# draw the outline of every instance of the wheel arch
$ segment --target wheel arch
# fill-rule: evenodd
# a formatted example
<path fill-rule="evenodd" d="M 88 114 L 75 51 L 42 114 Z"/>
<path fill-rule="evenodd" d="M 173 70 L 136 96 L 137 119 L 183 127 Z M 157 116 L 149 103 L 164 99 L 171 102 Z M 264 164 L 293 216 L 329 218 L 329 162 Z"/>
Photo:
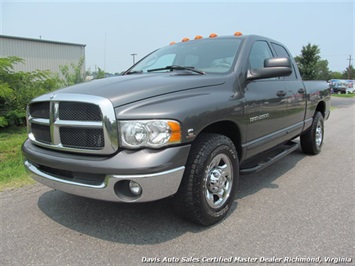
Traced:
<path fill-rule="evenodd" d="M 220 121 L 209 125 L 202 130 L 199 134 L 204 133 L 212 133 L 224 135 L 231 139 L 238 153 L 238 159 L 241 160 L 242 156 L 241 137 L 241 133 L 240 129 L 236 124 L 231 121 Z"/>
<path fill-rule="evenodd" d="M 314 116 L 317 112 L 320 112 L 322 115 L 324 119 L 325 117 L 326 105 L 324 101 L 320 101 L 322 102 L 319 102 L 315 110 Z"/>

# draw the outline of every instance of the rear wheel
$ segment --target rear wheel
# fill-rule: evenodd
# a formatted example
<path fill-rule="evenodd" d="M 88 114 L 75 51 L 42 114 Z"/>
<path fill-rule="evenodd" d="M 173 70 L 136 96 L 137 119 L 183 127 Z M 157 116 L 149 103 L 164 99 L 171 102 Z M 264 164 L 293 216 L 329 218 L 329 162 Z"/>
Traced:
<path fill-rule="evenodd" d="M 175 197 L 174 203 L 177 210 L 181 214 L 186 218 L 196 223 L 207 226 L 216 223 L 224 218 L 233 203 L 235 197 L 239 172 L 238 156 L 233 142 L 227 136 L 216 134 L 203 134 L 193 143 L 185 171 L 183 179 L 178 192 Z"/>
<path fill-rule="evenodd" d="M 305 134 L 300 137 L 301 145 L 301 147 L 304 153 L 308 154 L 315 155 L 320 153 L 323 142 L 324 134 L 324 120 L 322 115 L 320 112 L 316 112 L 315 116 L 314 116 L 312 124 L 310 128 Z"/>

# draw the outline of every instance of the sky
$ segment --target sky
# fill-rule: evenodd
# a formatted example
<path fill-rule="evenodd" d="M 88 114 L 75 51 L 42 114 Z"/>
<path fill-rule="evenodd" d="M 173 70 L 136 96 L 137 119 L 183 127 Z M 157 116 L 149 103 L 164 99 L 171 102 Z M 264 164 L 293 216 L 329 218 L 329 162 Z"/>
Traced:
<path fill-rule="evenodd" d="M 250 34 L 262 35 L 276 40 L 286 45 L 294 56 L 300 55 L 302 47 L 309 43 L 319 45 L 321 59 L 329 61 L 329 70 L 343 72 L 349 65 L 349 56 L 355 59 L 354 47 L 355 5 L 354 0 L 342 1 L 223 1 L 115 1 L 34 1 L 0 0 L 0 34 L 5 35 L 82 44 L 86 44 L 86 69 L 94 71 L 97 66 L 109 73 L 120 72 L 130 67 L 133 62 L 132 54 L 136 54 L 135 59 L 137 61 L 155 49 L 168 45 L 172 41 L 179 42 L 185 37 L 192 39 L 197 35 L 207 37 L 213 32 L 220 36 L 232 35 L 238 30 L 245 35 Z"/>

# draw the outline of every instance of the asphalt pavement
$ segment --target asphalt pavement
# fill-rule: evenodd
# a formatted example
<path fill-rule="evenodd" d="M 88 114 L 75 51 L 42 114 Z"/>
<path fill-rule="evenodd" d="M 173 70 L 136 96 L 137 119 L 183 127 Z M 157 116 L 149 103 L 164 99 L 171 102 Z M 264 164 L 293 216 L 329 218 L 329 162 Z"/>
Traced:
<path fill-rule="evenodd" d="M 321 154 L 314 156 L 304 155 L 300 149 L 269 167 L 258 173 L 242 176 L 237 198 L 229 216 L 219 224 L 208 228 L 197 226 L 182 219 L 174 213 L 169 200 L 164 200 L 143 204 L 118 204 L 87 199 L 52 190 L 39 184 L 0 193 L 0 213 L 1 217 L 0 246 L 0 265 L 112 265 L 167 264 L 208 265 L 253 264 L 282 265 L 286 264 L 299 265 L 314 265 L 321 261 L 323 265 L 353 265 L 355 259 L 354 222 L 354 204 L 355 200 L 354 181 L 354 157 L 355 106 L 351 103 L 333 110 L 329 119 L 325 124 L 325 139 Z"/>

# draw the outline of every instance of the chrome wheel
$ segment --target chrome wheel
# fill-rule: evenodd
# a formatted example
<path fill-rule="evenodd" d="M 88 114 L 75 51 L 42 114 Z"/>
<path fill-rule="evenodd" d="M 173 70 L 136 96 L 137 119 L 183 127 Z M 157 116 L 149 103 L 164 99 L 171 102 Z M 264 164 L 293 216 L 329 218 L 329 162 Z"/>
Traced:
<path fill-rule="evenodd" d="M 185 217 L 190 220 L 201 225 L 208 226 L 217 223 L 226 217 L 232 206 L 236 195 L 239 176 L 239 162 L 237 152 L 233 142 L 227 137 L 223 135 L 211 133 L 201 133 L 193 143 L 191 149 L 182 181 L 174 201 L 174 206 L 177 211 Z"/>
<path fill-rule="evenodd" d="M 207 203 L 212 209 L 217 209 L 223 206 L 228 199 L 232 188 L 233 180 L 233 168 L 232 163 L 230 159 L 227 155 L 223 154 L 218 154 L 213 158 L 208 166 L 206 171 L 206 175 L 204 179 L 204 195 Z"/>

